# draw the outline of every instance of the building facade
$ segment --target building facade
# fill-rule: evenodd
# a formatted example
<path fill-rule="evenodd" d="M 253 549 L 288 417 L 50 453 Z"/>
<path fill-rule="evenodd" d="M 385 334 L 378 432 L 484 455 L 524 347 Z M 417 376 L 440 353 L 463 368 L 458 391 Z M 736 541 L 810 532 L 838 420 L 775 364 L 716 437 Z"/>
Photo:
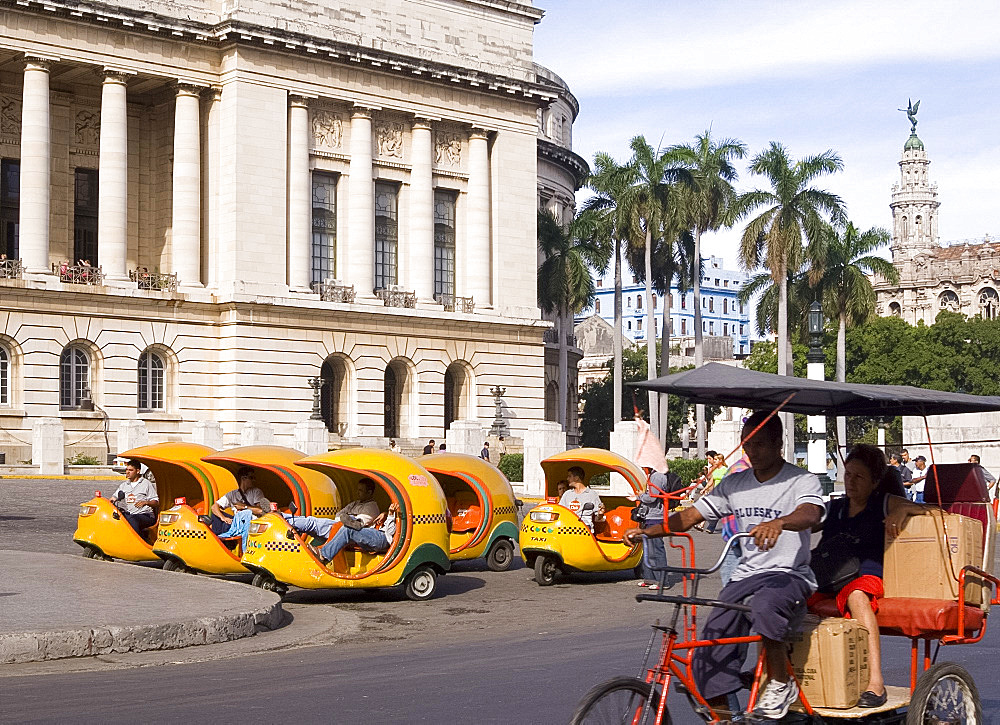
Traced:
<path fill-rule="evenodd" d="M 538 119 L 572 97 L 532 61 L 532 32 L 543 13 L 526 2 L 479 0 L 317 4 L 128 1 L 115 5 L 59 0 L 43 4 L 30 1 L 7 9 L 0 26 L 0 227 L 5 258 L 0 261 L 0 449 L 22 461 L 35 419 L 61 418 L 70 448 L 104 447 L 102 429 L 122 420 L 145 420 L 152 442 L 188 435 L 199 421 L 216 421 L 231 445 L 246 423 L 269 423 L 284 444 L 313 407 L 309 378 L 321 378 L 321 409 L 332 437 L 374 445 L 384 438 L 440 437 L 453 419 L 492 419 L 491 386 L 505 386 L 504 406 L 514 433 L 544 416 L 546 351 L 535 291 L 535 255 L 535 210 L 548 157 L 569 150 L 571 117 L 549 150 Z"/>
<path fill-rule="evenodd" d="M 705 338 L 723 338 L 731 340 L 733 356 L 742 356 L 750 353 L 750 329 L 748 308 L 737 300 L 738 293 L 749 277 L 742 271 L 724 269 L 722 258 L 712 256 L 705 260 L 702 283 L 702 325 Z M 635 276 L 623 271 L 623 332 L 626 339 L 633 343 L 644 343 L 646 339 L 645 287 Z M 693 354 L 694 340 L 694 296 L 692 291 L 682 292 L 675 287 L 671 291 L 670 319 L 671 323 L 671 338 L 680 345 L 682 355 Z M 594 306 L 577 317 L 578 323 L 595 313 L 609 323 L 614 324 L 614 277 L 613 269 L 596 278 L 597 292 Z M 657 313 L 655 319 L 655 335 L 660 336 L 662 332 L 662 300 L 654 292 L 653 305 Z"/>
<path fill-rule="evenodd" d="M 982 239 L 941 244 L 938 222 L 938 186 L 930 181 L 929 168 L 930 162 L 923 143 L 916 134 L 914 128 L 904 145 L 900 163 L 900 182 L 893 185 L 890 205 L 893 221 L 891 250 L 893 263 L 901 278 L 898 285 L 876 279 L 877 311 L 881 316 L 897 316 L 914 325 L 921 321 L 930 326 L 942 309 L 993 320 L 1000 314 L 1000 245 L 987 236 Z"/>

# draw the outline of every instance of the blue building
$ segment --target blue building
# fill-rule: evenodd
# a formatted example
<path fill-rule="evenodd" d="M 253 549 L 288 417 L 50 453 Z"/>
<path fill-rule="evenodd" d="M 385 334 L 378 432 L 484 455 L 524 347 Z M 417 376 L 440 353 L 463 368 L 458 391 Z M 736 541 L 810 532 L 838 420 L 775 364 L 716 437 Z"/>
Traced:
<path fill-rule="evenodd" d="M 739 302 L 736 296 L 748 280 L 748 275 L 741 271 L 724 269 L 722 258 L 712 256 L 705 261 L 701 292 L 703 333 L 706 338 L 728 338 L 732 340 L 733 356 L 743 356 L 750 353 L 749 307 Z M 645 342 L 647 325 L 643 285 L 623 266 L 623 334 L 634 343 Z M 694 296 L 692 290 L 682 294 L 674 287 L 671 291 L 671 338 L 680 345 L 682 353 L 694 347 Z M 577 318 L 577 322 L 596 313 L 612 325 L 614 321 L 614 267 L 596 280 L 597 294 L 594 306 L 583 311 Z M 654 301 L 656 336 L 660 336 L 662 321 L 662 300 L 654 293 Z"/>

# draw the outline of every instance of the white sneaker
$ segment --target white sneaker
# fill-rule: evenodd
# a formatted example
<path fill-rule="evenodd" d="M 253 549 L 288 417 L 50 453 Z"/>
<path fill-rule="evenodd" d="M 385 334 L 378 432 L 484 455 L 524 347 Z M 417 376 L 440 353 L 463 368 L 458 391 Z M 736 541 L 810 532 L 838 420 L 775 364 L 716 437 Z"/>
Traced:
<path fill-rule="evenodd" d="M 798 699 L 799 687 L 793 679 L 786 683 L 780 683 L 770 680 L 752 713 L 757 716 L 775 720 L 783 718 L 787 713 L 790 707 Z"/>

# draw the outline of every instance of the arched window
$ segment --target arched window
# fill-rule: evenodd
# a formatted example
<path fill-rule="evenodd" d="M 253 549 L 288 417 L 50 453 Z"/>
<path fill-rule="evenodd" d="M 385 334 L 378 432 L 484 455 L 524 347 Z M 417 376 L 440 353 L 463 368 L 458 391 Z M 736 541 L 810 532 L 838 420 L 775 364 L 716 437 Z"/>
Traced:
<path fill-rule="evenodd" d="M 642 297 L 637 295 L 636 300 L 636 308 L 641 310 L 642 308 Z"/>
<path fill-rule="evenodd" d="M 955 312 L 960 312 L 960 301 L 956 293 L 950 290 L 945 290 L 939 297 L 939 305 L 940 309 Z"/>
<path fill-rule="evenodd" d="M 155 352 L 146 349 L 139 357 L 137 380 L 137 406 L 139 411 L 144 412 L 165 410 L 165 363 L 163 358 Z"/>
<path fill-rule="evenodd" d="M 322 382 L 321 389 L 321 413 L 328 430 L 345 438 L 349 433 L 352 398 L 352 374 L 346 357 L 339 354 L 333 354 L 327 358 L 321 366 L 320 377 Z"/>
<path fill-rule="evenodd" d="M 83 400 L 90 398 L 89 379 L 90 360 L 85 350 L 77 346 L 69 346 L 63 349 L 60 360 L 60 409 L 73 409 L 78 408 Z"/>
<path fill-rule="evenodd" d="M 897 302 L 893 302 L 889 304 L 889 311 L 891 316 L 897 317 L 901 317 L 901 305 Z"/>
<path fill-rule="evenodd" d="M 989 288 L 984 288 L 980 293 L 979 298 L 980 314 L 983 319 L 990 320 L 997 319 L 998 311 L 1000 308 L 1000 295 L 995 289 Z"/>
<path fill-rule="evenodd" d="M 419 424 L 416 408 L 417 398 L 417 390 L 414 370 L 411 363 L 402 358 L 394 358 L 387 366 L 384 373 L 384 395 L 383 399 L 384 415 L 384 436 L 389 438 L 414 437 Z"/>
<path fill-rule="evenodd" d="M 11 356 L 5 347 L 0 344 L 0 407 L 11 406 Z"/>
<path fill-rule="evenodd" d="M 908 219 L 905 215 L 901 219 L 900 230 L 900 234 L 901 238 L 905 240 L 908 236 L 909 231 L 908 226 Z"/>
<path fill-rule="evenodd" d="M 545 396 L 545 421 L 558 422 L 558 412 L 559 402 L 558 386 L 555 381 L 551 381 L 546 385 Z"/>

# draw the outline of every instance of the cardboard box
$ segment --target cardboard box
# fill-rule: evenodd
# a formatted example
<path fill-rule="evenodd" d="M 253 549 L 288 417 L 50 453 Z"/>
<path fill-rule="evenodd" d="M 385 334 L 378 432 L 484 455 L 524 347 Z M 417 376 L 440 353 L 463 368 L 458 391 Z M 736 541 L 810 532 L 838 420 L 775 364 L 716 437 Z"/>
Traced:
<path fill-rule="evenodd" d="M 890 540 L 887 536 L 884 563 L 884 585 L 886 598 L 900 597 L 953 600 L 958 598 L 958 574 L 965 565 L 982 567 L 983 559 L 982 537 L 983 531 L 981 521 L 956 514 L 949 514 L 936 510 L 929 515 L 907 517 L 898 538 Z M 983 580 L 970 574 L 966 580 L 965 602 L 979 606 L 983 601 Z"/>
<path fill-rule="evenodd" d="M 869 683 L 868 642 L 868 630 L 853 619 L 833 618 L 823 619 L 810 615 L 804 619 L 802 631 L 792 638 L 790 658 L 793 670 L 805 697 L 811 706 L 844 709 L 853 708 Z"/>

